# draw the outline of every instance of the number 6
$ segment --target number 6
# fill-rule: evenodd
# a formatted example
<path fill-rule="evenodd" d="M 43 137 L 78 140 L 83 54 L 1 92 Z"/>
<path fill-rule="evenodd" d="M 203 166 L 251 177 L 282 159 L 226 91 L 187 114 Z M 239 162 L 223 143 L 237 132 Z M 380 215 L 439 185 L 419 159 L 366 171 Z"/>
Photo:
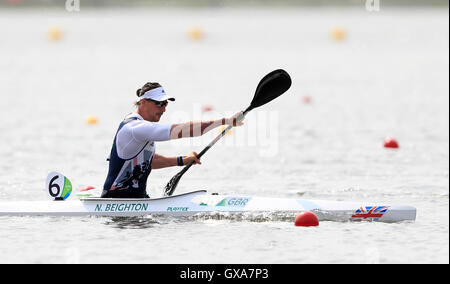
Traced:
<path fill-rule="evenodd" d="M 50 196 L 54 197 L 58 197 L 60 193 L 60 186 L 58 184 L 54 184 L 52 183 L 60 177 L 57 175 L 50 180 L 49 184 L 49 188 L 48 188 Z M 56 193 L 53 192 L 53 188 L 56 188 Z"/>

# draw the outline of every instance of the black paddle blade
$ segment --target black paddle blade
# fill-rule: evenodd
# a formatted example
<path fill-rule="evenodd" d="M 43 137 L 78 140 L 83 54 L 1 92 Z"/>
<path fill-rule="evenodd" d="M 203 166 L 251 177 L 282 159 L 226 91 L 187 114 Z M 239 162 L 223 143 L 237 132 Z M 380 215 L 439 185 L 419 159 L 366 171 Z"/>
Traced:
<path fill-rule="evenodd" d="M 247 110 L 248 111 L 263 105 L 273 100 L 281 95 L 289 89 L 292 83 L 291 79 L 289 75 L 286 71 L 281 69 L 278 69 L 271 72 L 264 77 L 260 82 L 255 92 L 255 94 L 250 106 Z"/>
<path fill-rule="evenodd" d="M 181 172 L 177 174 L 169 181 L 164 190 L 164 196 L 171 196 L 175 190 L 181 178 L 184 173 L 185 172 Z"/>

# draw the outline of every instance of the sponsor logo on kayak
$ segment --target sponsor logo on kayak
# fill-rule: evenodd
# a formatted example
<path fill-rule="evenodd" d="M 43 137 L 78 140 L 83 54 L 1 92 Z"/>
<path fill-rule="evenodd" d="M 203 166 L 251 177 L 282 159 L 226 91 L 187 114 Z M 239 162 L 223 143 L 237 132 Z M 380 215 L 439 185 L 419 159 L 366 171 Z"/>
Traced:
<path fill-rule="evenodd" d="M 218 206 L 226 206 L 241 207 L 245 206 L 250 200 L 250 198 L 236 197 L 230 197 L 224 199 L 217 204 L 215 205 Z"/>
<path fill-rule="evenodd" d="M 390 206 L 367 206 L 365 207 L 361 207 L 355 211 L 355 213 L 351 216 L 350 220 L 356 221 L 357 220 L 361 220 L 370 219 L 377 220 L 383 216 L 388 210 Z"/>
<path fill-rule="evenodd" d="M 137 212 L 146 211 L 148 208 L 148 204 L 144 203 L 122 203 L 102 204 L 100 203 L 95 205 L 95 212 Z"/>
<path fill-rule="evenodd" d="M 182 212 L 189 211 L 189 207 L 169 207 L 168 206 L 167 211 L 172 212 Z"/>
<path fill-rule="evenodd" d="M 203 195 L 201 199 L 193 200 L 193 202 L 198 204 L 201 206 L 209 206 L 216 207 L 214 206 L 227 207 L 243 207 L 252 199 L 249 197 L 229 197 L 225 198 L 217 196 L 211 196 L 203 197 Z"/>

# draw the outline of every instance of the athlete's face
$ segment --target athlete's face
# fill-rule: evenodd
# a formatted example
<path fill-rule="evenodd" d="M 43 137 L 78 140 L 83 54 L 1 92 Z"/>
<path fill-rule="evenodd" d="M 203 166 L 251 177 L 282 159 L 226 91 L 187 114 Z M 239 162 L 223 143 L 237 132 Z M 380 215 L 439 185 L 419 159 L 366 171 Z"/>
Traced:
<path fill-rule="evenodd" d="M 138 112 L 145 120 L 153 122 L 158 122 L 165 111 L 168 102 L 167 101 L 159 102 L 143 99 L 145 100 L 141 100 L 139 107 Z"/>

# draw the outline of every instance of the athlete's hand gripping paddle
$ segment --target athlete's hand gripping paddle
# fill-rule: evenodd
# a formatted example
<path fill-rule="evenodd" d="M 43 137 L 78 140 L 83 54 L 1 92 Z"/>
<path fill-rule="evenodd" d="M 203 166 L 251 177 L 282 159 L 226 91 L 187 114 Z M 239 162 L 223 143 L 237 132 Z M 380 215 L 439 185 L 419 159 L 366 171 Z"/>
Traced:
<path fill-rule="evenodd" d="M 282 69 L 278 69 L 271 72 L 264 77 L 259 83 L 252 101 L 249 106 L 238 119 L 239 121 L 243 119 L 247 113 L 253 109 L 261 106 L 275 99 L 287 91 L 290 87 L 292 82 L 288 73 Z M 193 161 L 187 165 L 169 181 L 165 188 L 164 193 L 165 196 L 171 196 L 175 190 L 182 176 L 193 164 Z M 200 158 L 221 138 L 234 126 L 230 125 L 222 131 L 214 140 L 199 153 L 197 157 Z"/>

